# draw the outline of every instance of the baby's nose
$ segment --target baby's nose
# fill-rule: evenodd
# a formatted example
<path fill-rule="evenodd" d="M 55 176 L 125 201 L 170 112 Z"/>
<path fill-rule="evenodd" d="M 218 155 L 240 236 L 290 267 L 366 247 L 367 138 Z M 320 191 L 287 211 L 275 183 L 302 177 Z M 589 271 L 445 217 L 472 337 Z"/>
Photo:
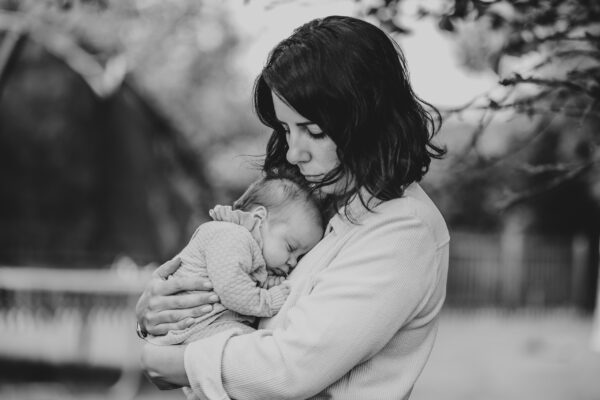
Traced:
<path fill-rule="evenodd" d="M 291 267 L 289 268 L 294 268 L 296 266 L 297 262 L 297 261 L 295 257 L 294 258 L 290 258 L 287 263 L 287 266 Z"/>

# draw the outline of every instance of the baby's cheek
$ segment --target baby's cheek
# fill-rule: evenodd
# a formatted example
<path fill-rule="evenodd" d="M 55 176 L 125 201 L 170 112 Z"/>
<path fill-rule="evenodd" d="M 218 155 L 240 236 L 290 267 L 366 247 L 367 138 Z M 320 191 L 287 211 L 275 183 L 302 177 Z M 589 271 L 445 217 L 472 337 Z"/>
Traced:
<path fill-rule="evenodd" d="M 263 255 L 268 266 L 273 268 L 278 266 L 282 264 L 281 258 L 282 260 L 281 251 L 278 250 L 280 249 L 269 247 L 271 248 L 266 248 L 263 254 Z"/>

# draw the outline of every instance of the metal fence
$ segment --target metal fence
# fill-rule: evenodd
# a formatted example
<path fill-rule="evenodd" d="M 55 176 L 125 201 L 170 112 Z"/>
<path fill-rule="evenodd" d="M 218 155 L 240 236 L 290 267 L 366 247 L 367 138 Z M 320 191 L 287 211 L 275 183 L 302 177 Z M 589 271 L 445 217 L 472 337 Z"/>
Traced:
<path fill-rule="evenodd" d="M 578 236 L 572 237 L 546 236 L 527 234 L 505 234 L 460 232 L 452 232 L 448 282 L 447 305 L 458 307 L 479 307 L 540 308 L 575 307 L 579 296 L 584 290 L 586 268 L 589 268 L 589 249 L 586 239 Z"/>

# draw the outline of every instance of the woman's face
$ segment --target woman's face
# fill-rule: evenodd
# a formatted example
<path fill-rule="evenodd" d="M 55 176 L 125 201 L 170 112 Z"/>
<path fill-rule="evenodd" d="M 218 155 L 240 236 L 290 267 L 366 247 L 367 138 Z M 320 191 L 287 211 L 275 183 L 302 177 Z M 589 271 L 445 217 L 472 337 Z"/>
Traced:
<path fill-rule="evenodd" d="M 336 152 L 337 146 L 330 137 L 323 133 L 320 127 L 299 114 L 272 92 L 274 108 L 277 118 L 286 131 L 286 138 L 288 146 L 286 157 L 288 162 L 297 166 L 302 174 L 308 182 L 321 182 L 325 175 L 339 165 L 339 159 Z M 320 188 L 321 192 L 328 194 L 336 193 L 340 190 L 343 179 L 330 185 Z"/>

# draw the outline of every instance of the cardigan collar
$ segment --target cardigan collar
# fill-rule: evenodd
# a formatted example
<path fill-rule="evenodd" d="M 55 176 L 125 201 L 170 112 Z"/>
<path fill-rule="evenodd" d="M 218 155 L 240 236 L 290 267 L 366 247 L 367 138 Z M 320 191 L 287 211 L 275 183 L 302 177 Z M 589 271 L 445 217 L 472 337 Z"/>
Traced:
<path fill-rule="evenodd" d="M 325 236 L 333 231 L 334 231 L 338 234 L 343 234 L 354 225 L 361 223 L 365 216 L 369 211 L 364 204 L 368 205 L 372 211 L 376 211 L 374 209 L 385 201 L 376 198 L 372 195 L 364 188 L 359 189 L 365 204 L 361 200 L 357 192 L 346 206 L 341 208 L 330 220 L 325 231 Z M 415 182 L 406 186 L 405 188 L 403 197 L 408 193 L 414 193 L 415 190 L 419 190 L 419 184 Z"/>
<path fill-rule="evenodd" d="M 325 236 L 333 231 L 337 234 L 342 234 L 352 227 L 352 226 L 357 224 L 359 225 L 364 217 L 369 211 L 365 205 L 367 205 L 372 209 L 383 202 L 376 198 L 368 192 L 365 188 L 361 188 L 359 192 L 362 194 L 362 198 L 364 201 L 364 205 L 359 195 L 359 193 L 355 194 L 346 205 L 339 210 L 330 220 L 325 231 Z"/>
<path fill-rule="evenodd" d="M 253 213 L 241 210 L 233 210 L 231 206 L 224 206 L 218 205 L 209 211 L 209 215 L 216 221 L 230 222 L 241 226 L 247 229 L 262 249 L 263 243 L 260 227 L 263 219 L 257 217 Z"/>

